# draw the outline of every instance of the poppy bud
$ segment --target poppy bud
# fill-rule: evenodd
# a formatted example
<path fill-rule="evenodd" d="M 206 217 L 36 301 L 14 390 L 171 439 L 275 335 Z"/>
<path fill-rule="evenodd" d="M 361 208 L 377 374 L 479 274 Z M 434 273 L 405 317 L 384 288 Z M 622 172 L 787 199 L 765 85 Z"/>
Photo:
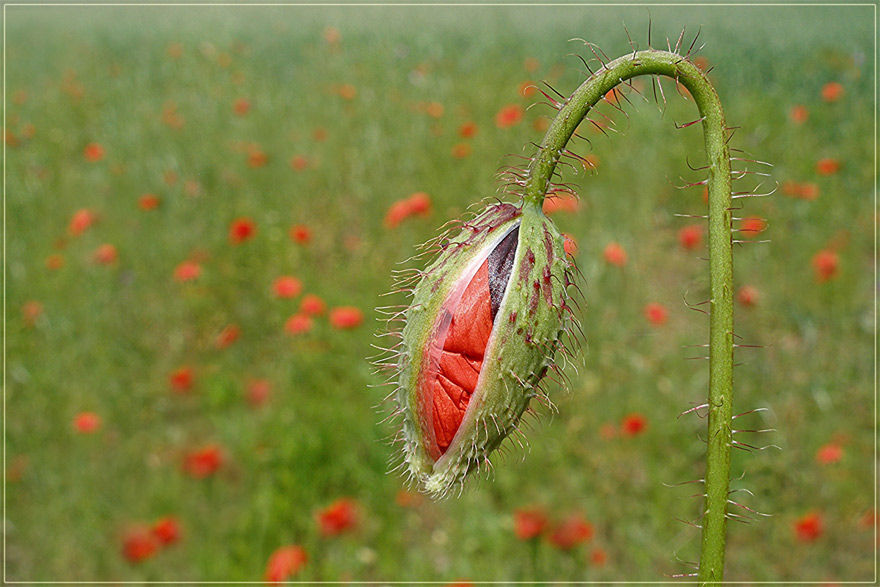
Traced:
<path fill-rule="evenodd" d="M 569 265 L 564 252 L 564 238 L 538 205 L 497 203 L 465 225 L 457 236 L 441 240 L 439 256 L 423 273 L 413 292 L 413 303 L 406 312 L 398 363 L 397 400 L 403 414 L 404 464 L 423 490 L 440 497 L 487 459 L 490 453 L 514 430 L 553 359 L 561 335 L 567 325 L 566 287 L 569 283 Z"/>

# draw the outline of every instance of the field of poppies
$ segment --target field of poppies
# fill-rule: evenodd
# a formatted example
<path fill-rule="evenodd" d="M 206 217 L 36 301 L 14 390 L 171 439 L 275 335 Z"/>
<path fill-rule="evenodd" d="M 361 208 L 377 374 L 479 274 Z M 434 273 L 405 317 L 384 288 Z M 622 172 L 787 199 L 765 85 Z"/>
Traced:
<path fill-rule="evenodd" d="M 392 270 L 420 265 L 407 259 L 444 224 L 498 193 L 497 170 L 530 156 L 554 112 L 543 95 L 568 94 L 603 57 L 575 38 L 596 43 L 611 58 L 647 45 L 690 44 L 720 93 L 737 150 L 738 190 L 771 195 L 737 200 L 735 267 L 737 336 L 735 384 L 739 449 L 734 451 L 727 580 L 834 582 L 876 580 L 876 65 L 875 6 L 779 6 L 553 6 L 18 6 L 4 6 L 4 579 L 12 581 L 428 581 L 459 585 L 490 581 L 661 581 L 691 572 L 699 551 L 700 480 L 704 454 L 706 390 L 707 290 L 703 185 L 702 139 L 694 105 L 673 82 L 642 80 L 608 99 L 573 147 L 590 165 L 561 169 L 572 190 L 544 208 L 565 234 L 582 276 L 580 363 L 565 366 L 569 390 L 550 385 L 551 401 L 526 419 L 528 447 L 511 441 L 494 457 L 491 475 L 473 479 L 462 495 L 432 502 L 388 470 L 396 454 L 381 381 L 368 361 L 383 325 L 375 308 L 407 303 L 393 288 Z"/>

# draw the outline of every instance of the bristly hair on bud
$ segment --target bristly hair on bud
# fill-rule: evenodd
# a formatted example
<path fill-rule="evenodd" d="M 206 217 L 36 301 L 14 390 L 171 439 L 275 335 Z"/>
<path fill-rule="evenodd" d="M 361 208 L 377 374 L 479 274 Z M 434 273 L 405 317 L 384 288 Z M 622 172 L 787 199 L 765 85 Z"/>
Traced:
<path fill-rule="evenodd" d="M 391 313 L 390 322 L 403 320 L 404 327 L 395 333 L 402 339 L 389 358 L 376 363 L 392 370 L 393 397 L 398 405 L 395 414 L 403 416 L 398 440 L 403 443 L 402 466 L 421 490 L 440 498 L 453 487 L 461 486 L 469 473 L 489 463 L 489 455 L 515 430 L 532 397 L 544 394 L 539 386 L 561 346 L 561 337 L 573 320 L 567 294 L 573 268 L 564 251 L 564 237 L 537 204 L 523 199 L 519 204 L 493 203 L 471 220 L 460 224 L 458 234 L 445 234 L 432 243 L 437 256 L 426 269 L 409 278 L 416 282 L 410 292 L 412 298 L 410 306 Z"/>

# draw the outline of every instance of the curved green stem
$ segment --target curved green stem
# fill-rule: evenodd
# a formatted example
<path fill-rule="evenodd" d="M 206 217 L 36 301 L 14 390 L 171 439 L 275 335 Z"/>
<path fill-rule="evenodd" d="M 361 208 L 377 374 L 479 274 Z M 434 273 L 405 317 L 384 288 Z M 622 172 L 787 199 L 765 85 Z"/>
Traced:
<path fill-rule="evenodd" d="M 702 120 L 708 169 L 709 212 L 708 219 L 710 280 L 710 310 L 708 447 L 705 477 L 705 501 L 702 522 L 701 554 L 698 574 L 700 585 L 720 582 L 723 577 L 730 467 L 732 403 L 733 314 L 731 192 L 731 166 L 723 111 L 718 95 L 703 72 L 681 55 L 664 51 L 647 50 L 626 55 L 608 63 L 589 78 L 566 100 L 548 129 L 538 152 L 529 165 L 524 197 L 527 202 L 540 205 L 549 189 L 555 168 L 569 140 L 591 109 L 607 93 L 630 78 L 642 75 L 660 75 L 675 79 L 688 90 L 696 103 Z"/>

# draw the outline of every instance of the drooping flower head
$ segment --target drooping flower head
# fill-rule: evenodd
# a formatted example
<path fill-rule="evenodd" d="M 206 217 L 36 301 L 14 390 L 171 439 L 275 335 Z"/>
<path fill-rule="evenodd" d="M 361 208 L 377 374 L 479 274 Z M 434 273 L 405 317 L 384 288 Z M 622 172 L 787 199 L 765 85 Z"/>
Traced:
<path fill-rule="evenodd" d="M 403 465 L 422 490 L 440 497 L 464 480 L 468 473 L 480 467 L 517 425 L 531 398 L 543 393 L 538 386 L 552 361 L 568 322 L 569 311 L 566 305 L 570 266 L 564 251 L 564 238 L 536 204 L 525 202 L 519 205 L 496 203 L 463 226 L 457 235 L 440 237 L 436 242 L 439 253 L 434 262 L 420 274 L 408 309 L 402 313 L 405 323 L 395 365 L 397 376 L 396 399 L 402 415 Z"/>

